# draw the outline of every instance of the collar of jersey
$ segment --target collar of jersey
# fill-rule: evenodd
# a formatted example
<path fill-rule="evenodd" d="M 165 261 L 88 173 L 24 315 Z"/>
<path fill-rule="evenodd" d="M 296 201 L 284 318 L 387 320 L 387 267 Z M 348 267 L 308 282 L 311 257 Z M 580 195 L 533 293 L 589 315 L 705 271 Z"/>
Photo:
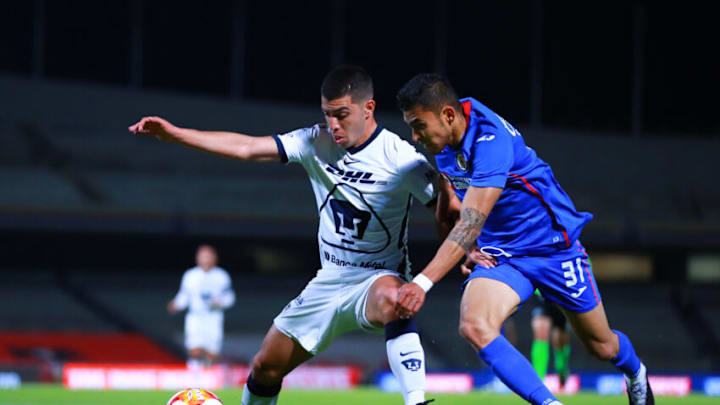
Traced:
<path fill-rule="evenodd" d="M 353 147 L 346 149 L 347 152 L 353 154 L 358 152 L 362 150 L 370 144 L 380 133 L 384 128 L 380 125 L 378 124 L 376 129 L 371 135 L 368 140 L 361 145 L 356 147 Z"/>

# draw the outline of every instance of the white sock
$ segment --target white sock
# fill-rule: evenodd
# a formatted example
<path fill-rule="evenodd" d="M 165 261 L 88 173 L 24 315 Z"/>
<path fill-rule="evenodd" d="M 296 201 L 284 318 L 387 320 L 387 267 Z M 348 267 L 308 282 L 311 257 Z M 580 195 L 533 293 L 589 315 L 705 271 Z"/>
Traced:
<path fill-rule="evenodd" d="M 386 341 L 386 346 L 388 358 L 391 369 L 398 380 L 401 388 L 403 397 L 406 405 L 415 405 L 425 401 L 426 378 L 425 377 L 425 360 L 424 351 L 420 343 L 419 335 L 416 332 L 407 333 Z"/>
<path fill-rule="evenodd" d="M 259 396 L 252 394 L 245 383 L 241 401 L 241 405 L 276 405 L 279 394 L 273 397 L 267 397 Z"/>

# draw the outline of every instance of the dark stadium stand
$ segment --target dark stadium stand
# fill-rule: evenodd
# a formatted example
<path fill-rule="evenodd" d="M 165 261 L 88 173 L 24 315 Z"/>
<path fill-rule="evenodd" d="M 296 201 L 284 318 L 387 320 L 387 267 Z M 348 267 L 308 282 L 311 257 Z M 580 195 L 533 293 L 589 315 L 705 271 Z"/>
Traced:
<path fill-rule="evenodd" d="M 99 317 L 88 308 L 75 300 L 73 296 L 59 286 L 53 272 L 34 271 L 29 274 L 22 270 L 17 269 L 13 270 L 5 269 L 4 272 L 14 273 L 0 288 L 0 292 L 6 304 L 0 306 L 0 323 L 2 331 L 38 331 L 42 332 L 55 331 L 74 331 L 89 330 L 99 332 L 105 332 L 118 331 L 114 325 Z"/>
<path fill-rule="evenodd" d="M 190 233 L 218 228 L 207 224 L 215 218 L 226 218 L 236 223 L 261 217 L 312 225 L 316 216 L 309 185 L 300 166 L 283 167 L 279 164 L 243 164 L 128 134 L 125 128 L 146 113 L 161 114 L 182 125 L 212 129 L 237 129 L 261 136 L 312 124 L 322 117 L 314 108 L 260 103 L 232 103 L 206 99 L 135 92 L 109 88 L 12 79 L 0 77 L 0 91 L 20 95 L 0 116 L 0 184 L 15 191 L 0 196 L 0 216 L 30 210 L 37 214 L 67 214 L 85 219 L 74 226 L 87 228 L 87 216 L 94 216 L 93 226 L 102 226 L 104 219 L 142 212 L 146 223 L 155 219 L 167 224 L 167 216 L 193 219 Z M 597 215 L 584 234 L 585 242 L 674 245 L 678 243 L 711 244 L 720 240 L 720 192 L 715 187 L 706 187 L 706 174 L 713 172 L 712 163 L 720 153 L 720 144 L 710 140 L 685 140 L 680 137 L 626 138 L 607 133 L 578 133 L 565 130 L 529 128 L 523 131 L 528 143 L 552 164 L 556 175 L 580 208 Z M 414 236 L 431 241 L 434 237 L 429 216 L 419 213 L 414 216 Z M 380 113 L 380 122 L 406 136 L 407 132 L 397 112 Z M 291 230 L 276 226 L 268 233 L 278 235 Z M 250 230 L 239 225 L 234 232 L 246 236 Z M 288 200 L 294 201 L 294 210 L 281 209 Z M 75 100 L 72 106 L 62 101 Z"/>

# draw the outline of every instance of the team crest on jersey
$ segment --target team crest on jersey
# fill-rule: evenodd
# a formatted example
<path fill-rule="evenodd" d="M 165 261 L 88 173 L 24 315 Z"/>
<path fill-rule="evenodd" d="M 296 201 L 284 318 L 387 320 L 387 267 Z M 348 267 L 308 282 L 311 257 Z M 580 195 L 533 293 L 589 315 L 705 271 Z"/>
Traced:
<path fill-rule="evenodd" d="M 320 240 L 327 245 L 344 250 L 360 253 L 379 253 L 389 246 L 391 239 L 390 231 L 364 196 L 362 191 L 347 183 L 341 183 L 335 185 L 329 192 L 325 200 L 319 208 L 321 212 L 327 207 L 330 211 L 334 226 L 334 234 L 326 233 L 320 236 Z M 370 244 L 373 248 L 367 249 L 368 242 L 365 238 L 365 233 L 370 225 L 371 220 L 376 221 L 382 229 L 383 237 L 375 235 L 375 242 Z M 337 262 L 333 258 L 332 262 L 339 266 L 346 266 L 351 264 L 339 258 Z M 375 267 L 370 262 L 364 267 Z M 383 238 L 384 242 L 381 247 L 378 242 L 382 243 Z"/>
<path fill-rule="evenodd" d="M 468 163 L 462 151 L 459 151 L 456 156 L 456 163 L 459 169 L 463 171 L 467 171 L 468 169 Z"/>

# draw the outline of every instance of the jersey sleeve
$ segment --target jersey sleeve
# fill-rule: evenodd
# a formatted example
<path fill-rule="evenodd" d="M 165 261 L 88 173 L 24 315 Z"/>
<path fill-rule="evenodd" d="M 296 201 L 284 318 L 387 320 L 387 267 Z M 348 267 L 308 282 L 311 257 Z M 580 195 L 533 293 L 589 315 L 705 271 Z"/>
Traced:
<path fill-rule="evenodd" d="M 477 137 L 473 144 L 472 171 L 470 186 L 477 187 L 491 187 L 504 188 L 506 184 L 508 174 L 512 166 L 514 155 L 511 135 L 500 132 L 498 134 L 486 132 Z"/>
<path fill-rule="evenodd" d="M 235 295 L 229 275 L 224 271 L 223 275 L 218 298 L 218 303 L 223 309 L 227 309 L 234 305 L 235 301 Z"/>
<path fill-rule="evenodd" d="M 317 127 L 310 127 L 308 128 L 302 128 L 283 134 L 274 135 L 273 137 L 277 144 L 279 154 L 283 163 L 294 162 L 302 162 L 304 158 L 310 154 L 313 142 L 317 134 Z"/>
<path fill-rule="evenodd" d="M 189 304 L 189 298 L 188 273 L 186 272 L 183 276 L 181 282 L 180 288 L 173 300 L 174 306 L 179 310 L 183 310 L 187 308 Z"/>
<path fill-rule="evenodd" d="M 404 188 L 408 190 L 412 196 L 425 205 L 431 203 L 436 197 L 437 191 L 434 186 L 437 173 L 435 169 L 427 160 L 423 155 L 417 152 L 412 146 L 408 145 L 400 150 L 398 157 L 398 168 L 401 175 Z"/>

